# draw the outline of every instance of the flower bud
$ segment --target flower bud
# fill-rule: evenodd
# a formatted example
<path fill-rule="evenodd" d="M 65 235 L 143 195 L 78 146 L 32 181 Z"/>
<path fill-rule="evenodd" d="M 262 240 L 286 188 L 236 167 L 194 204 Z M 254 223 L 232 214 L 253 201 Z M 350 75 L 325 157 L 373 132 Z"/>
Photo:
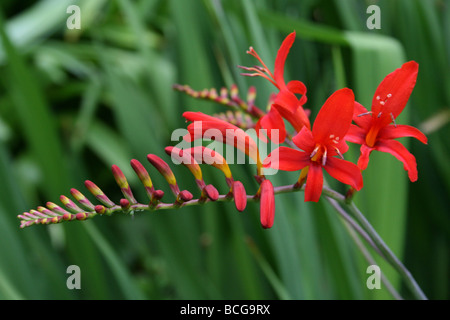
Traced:
<path fill-rule="evenodd" d="M 235 204 L 237 210 L 241 212 L 245 209 L 247 202 L 247 196 L 246 191 L 242 182 L 238 181 L 234 181 L 233 183 L 232 190 L 233 195 Z"/>
<path fill-rule="evenodd" d="M 260 206 L 260 219 L 262 227 L 266 229 L 272 227 L 274 222 L 275 210 L 275 202 L 274 189 L 272 184 L 270 180 L 265 180 L 261 183 Z"/>

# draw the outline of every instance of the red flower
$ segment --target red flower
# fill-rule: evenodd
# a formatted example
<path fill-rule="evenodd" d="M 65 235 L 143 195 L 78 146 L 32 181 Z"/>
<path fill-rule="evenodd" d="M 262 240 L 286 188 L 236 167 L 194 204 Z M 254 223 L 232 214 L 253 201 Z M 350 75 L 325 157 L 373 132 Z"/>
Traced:
<path fill-rule="evenodd" d="M 406 125 L 396 125 L 395 120 L 404 108 L 415 85 L 418 72 L 418 65 L 414 60 L 406 63 L 400 68 L 390 74 L 381 82 L 376 91 L 372 101 L 372 111 L 368 112 L 361 104 L 355 102 L 355 106 L 353 119 L 356 124 L 351 126 L 345 139 L 350 142 L 361 144 L 361 153 L 357 164 L 362 171 L 367 168 L 370 153 L 375 150 L 390 153 L 399 160 L 403 162 L 405 170 L 407 170 L 409 178 L 412 182 L 416 181 L 418 177 L 416 159 L 400 142 L 393 140 L 402 137 L 413 137 L 427 145 L 427 137 L 420 131 L 414 127 Z"/>
<path fill-rule="evenodd" d="M 315 120 L 312 131 L 305 127 L 293 138 L 294 144 L 304 151 L 284 147 L 280 147 L 272 152 L 264 162 L 264 166 L 287 171 L 296 171 L 308 167 L 308 172 L 305 193 L 305 201 L 312 201 L 317 202 L 321 195 L 323 184 L 323 175 L 322 168 L 339 181 L 349 185 L 358 190 L 362 189 L 363 183 L 362 176 L 359 168 L 353 163 L 333 157 L 337 155 L 341 157 L 349 149 L 344 139 L 352 120 L 354 101 L 354 95 L 351 89 L 345 88 L 334 92 L 327 100 L 319 112 Z M 278 157 L 275 156 L 278 150 Z"/>
<path fill-rule="evenodd" d="M 254 72 L 242 74 L 249 76 L 260 76 L 270 81 L 279 91 L 268 113 L 258 121 L 256 128 L 263 128 L 267 130 L 267 134 L 271 139 L 271 129 L 279 129 L 278 143 L 282 143 L 286 137 L 286 131 L 283 120 L 283 117 L 290 122 L 298 133 L 304 125 L 310 128 L 310 123 L 307 115 L 302 107 L 306 102 L 306 87 L 302 82 L 295 80 L 286 83 L 284 79 L 284 67 L 286 58 L 295 39 L 295 32 L 291 32 L 285 39 L 279 49 L 277 55 L 275 62 L 274 73 L 270 71 L 256 52 L 251 46 L 247 52 L 259 60 L 263 67 L 240 67 L 246 70 Z M 295 94 L 301 94 L 302 96 L 299 100 Z"/>

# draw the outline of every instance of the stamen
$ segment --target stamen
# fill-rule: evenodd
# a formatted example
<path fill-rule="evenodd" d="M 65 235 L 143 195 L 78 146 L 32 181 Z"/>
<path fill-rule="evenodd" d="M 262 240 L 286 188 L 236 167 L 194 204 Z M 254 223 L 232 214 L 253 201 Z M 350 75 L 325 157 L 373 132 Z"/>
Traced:
<path fill-rule="evenodd" d="M 269 73 L 268 69 L 265 68 L 260 66 L 255 66 L 253 67 L 263 72 L 268 73 Z"/>
<path fill-rule="evenodd" d="M 334 134 L 332 134 L 328 137 L 331 139 L 333 139 L 335 137 Z"/>
<path fill-rule="evenodd" d="M 336 151 L 339 157 L 343 160 L 344 160 L 344 157 L 340 151 L 337 147 L 334 147 L 334 148 Z"/>
<path fill-rule="evenodd" d="M 394 127 L 397 127 L 393 113 L 390 113 L 392 121 L 394 125 Z"/>
<path fill-rule="evenodd" d="M 325 166 L 326 165 L 327 155 L 327 150 L 326 147 L 322 156 L 322 166 Z"/>
<path fill-rule="evenodd" d="M 376 99 L 379 100 L 381 99 L 380 96 L 377 96 Z"/>
<path fill-rule="evenodd" d="M 313 158 L 317 153 L 320 147 L 321 146 L 316 146 L 316 147 L 310 155 L 310 158 Z"/>
<path fill-rule="evenodd" d="M 379 103 L 382 105 L 386 104 L 385 103 L 385 101 L 380 101 Z"/>
<path fill-rule="evenodd" d="M 246 53 L 251 55 L 256 58 L 267 71 L 270 77 L 273 78 L 273 74 L 269 71 L 269 69 L 262 60 L 254 49 L 253 47 L 250 47 L 248 51 Z"/>
<path fill-rule="evenodd" d="M 387 93 L 387 98 L 393 97 L 392 96 L 392 94 L 390 92 L 388 95 Z"/>
<path fill-rule="evenodd" d="M 382 112 L 379 112 L 378 116 L 376 117 L 379 118 L 380 118 L 382 114 Z"/>
<path fill-rule="evenodd" d="M 359 117 L 367 115 L 372 114 L 372 111 L 370 111 L 357 115 L 357 117 Z"/>
<path fill-rule="evenodd" d="M 251 67 L 239 66 L 238 64 L 238 67 L 247 71 L 251 71 L 255 73 L 241 73 L 241 75 L 246 76 L 254 77 L 255 76 L 260 76 L 266 79 L 272 83 L 273 85 L 277 87 L 277 85 L 273 79 L 271 78 L 272 76 L 270 72 L 266 69 L 260 68 L 262 67 Z M 267 74 L 263 73 L 266 72 Z M 269 75 L 269 76 L 267 75 L 268 73 Z"/>

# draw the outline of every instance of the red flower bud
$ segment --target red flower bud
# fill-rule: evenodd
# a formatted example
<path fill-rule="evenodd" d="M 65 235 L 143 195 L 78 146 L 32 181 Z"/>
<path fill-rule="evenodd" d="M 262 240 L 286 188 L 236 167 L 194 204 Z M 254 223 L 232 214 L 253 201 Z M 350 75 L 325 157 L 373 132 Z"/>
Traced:
<path fill-rule="evenodd" d="M 260 219 L 262 227 L 266 229 L 271 228 L 274 222 L 275 210 L 275 204 L 274 189 L 272 184 L 270 180 L 264 180 L 261 185 L 260 206 Z"/>
<path fill-rule="evenodd" d="M 130 187 L 127 180 L 125 176 L 119 167 L 115 165 L 112 165 L 112 172 L 115 179 L 122 192 L 125 197 L 129 202 L 135 203 L 137 202 L 134 197 Z"/>
<path fill-rule="evenodd" d="M 124 209 L 125 211 L 129 209 L 130 208 L 130 204 L 129 200 L 125 199 L 121 199 L 120 201 L 120 205 L 123 211 Z"/>
<path fill-rule="evenodd" d="M 87 214 L 85 212 L 81 212 L 76 214 L 76 219 L 79 220 L 85 220 L 87 218 Z"/>
<path fill-rule="evenodd" d="M 192 200 L 193 196 L 189 191 L 185 190 L 184 190 L 179 193 L 179 198 L 183 201 L 188 201 Z"/>
<path fill-rule="evenodd" d="M 95 211 L 99 214 L 104 214 L 106 212 L 106 208 L 102 205 L 96 205 L 95 207 Z"/>
<path fill-rule="evenodd" d="M 242 182 L 238 181 L 234 181 L 232 191 L 235 203 L 236 209 L 241 212 L 245 209 L 247 202 L 247 196 L 246 191 Z"/>
<path fill-rule="evenodd" d="M 210 185 L 206 185 L 203 190 L 208 198 L 212 201 L 216 201 L 219 197 L 219 193 L 218 191 L 213 185 L 209 184 Z"/>

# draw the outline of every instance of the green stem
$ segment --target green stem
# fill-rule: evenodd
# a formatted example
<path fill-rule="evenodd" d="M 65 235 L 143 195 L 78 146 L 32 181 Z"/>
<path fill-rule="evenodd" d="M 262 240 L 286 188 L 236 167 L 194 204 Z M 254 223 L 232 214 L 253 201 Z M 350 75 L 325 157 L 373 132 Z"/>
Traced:
<path fill-rule="evenodd" d="M 365 229 L 366 233 L 362 232 L 351 223 L 352 227 L 365 238 L 368 243 L 389 263 L 393 266 L 396 271 L 400 274 L 407 285 L 417 299 L 423 300 L 427 300 L 427 298 L 409 271 L 387 245 L 353 202 L 347 203 L 345 196 L 325 186 L 323 188 L 323 194 L 328 198 L 330 198 L 347 207 L 351 213 L 361 226 Z M 275 193 L 284 193 L 303 190 L 304 189 L 296 189 L 291 186 L 283 186 L 275 188 Z M 342 214 L 341 210 L 337 210 L 346 221 L 350 222 L 347 216 Z M 368 235 L 369 239 L 365 236 Z"/>
<path fill-rule="evenodd" d="M 356 206 L 354 203 L 346 204 L 346 205 L 355 218 L 367 232 L 386 258 L 389 263 L 396 269 L 403 278 L 405 282 L 416 298 L 422 300 L 427 300 L 427 298 L 409 271 L 397 257 L 390 249 L 376 231 L 365 217 Z M 344 202 L 345 205 L 345 199 Z"/>
<path fill-rule="evenodd" d="M 370 265 L 375 265 L 376 261 L 358 237 L 355 230 L 362 227 L 356 224 L 357 228 L 353 224 L 354 221 L 349 217 L 344 219 L 344 225 L 353 240 L 358 248 L 361 252 L 364 257 Z M 403 299 L 383 273 L 381 273 L 381 280 L 384 284 L 386 288 L 396 300 L 403 300 Z M 348 216 L 348 214 L 339 204 L 335 199 L 327 198 L 330 203 L 336 210 L 340 215 L 344 217 Z M 369 241 L 366 237 L 363 238 L 370 243 L 372 247 L 374 247 L 378 254 L 384 258 L 383 254 L 382 254 L 369 237 Z M 367 235 L 364 231 L 357 231 L 361 234 L 363 232 Z"/>

